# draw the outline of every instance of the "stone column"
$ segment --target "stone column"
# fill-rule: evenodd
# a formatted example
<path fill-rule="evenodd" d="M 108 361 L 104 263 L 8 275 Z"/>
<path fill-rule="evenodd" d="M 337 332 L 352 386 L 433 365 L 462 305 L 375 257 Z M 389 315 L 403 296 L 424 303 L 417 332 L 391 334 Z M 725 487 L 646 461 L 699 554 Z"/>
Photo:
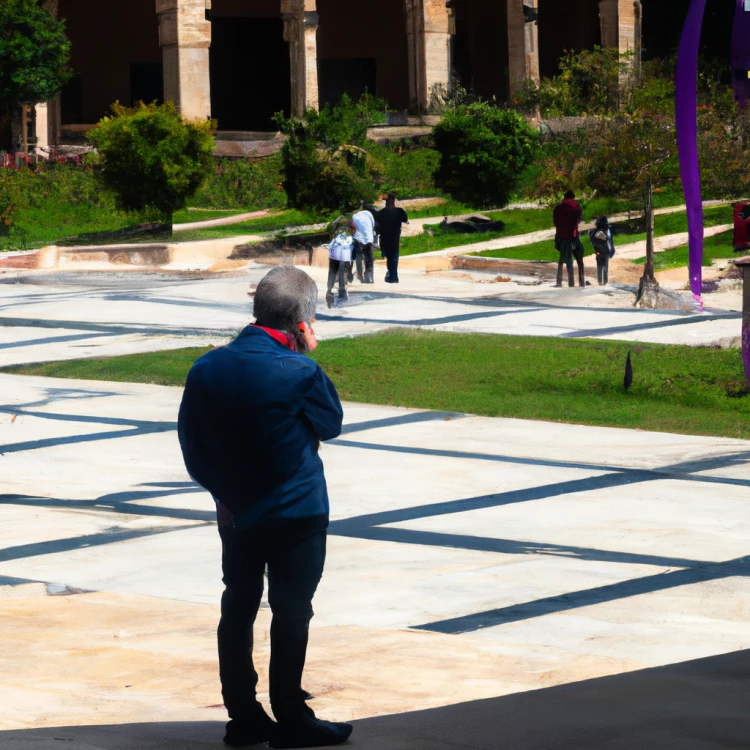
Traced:
<path fill-rule="evenodd" d="M 539 60 L 537 11 L 538 0 L 508 0 L 507 6 L 508 20 L 509 66 L 510 87 L 512 92 L 518 89 L 525 81 L 530 80 L 538 83 L 540 78 L 539 67 Z"/>
<path fill-rule="evenodd" d="M 410 100 L 423 110 L 429 109 L 431 96 L 448 93 L 451 76 L 450 47 L 451 32 L 450 13 L 445 0 L 406 0 L 406 12 L 409 64 Z"/>
<path fill-rule="evenodd" d="M 49 157 L 51 149 L 59 146 L 60 139 L 61 117 L 60 97 L 37 105 L 35 117 L 38 155 L 45 158 Z M 53 17 L 58 18 L 59 9 L 57 0 L 47 0 L 46 6 Z"/>
<path fill-rule="evenodd" d="M 600 15 L 602 46 L 607 47 L 617 47 L 621 53 L 634 52 L 634 63 L 637 69 L 640 65 L 641 51 L 642 17 L 642 8 L 640 0 L 600 0 Z"/>
<path fill-rule="evenodd" d="M 319 109 L 319 90 L 317 60 L 317 33 L 319 21 L 315 0 L 282 0 L 282 15 L 284 22 L 284 37 L 290 47 L 292 102 L 292 115 L 301 118 L 308 109 Z"/>
<path fill-rule="evenodd" d="M 163 54 L 164 72 L 164 95 L 166 101 L 172 101 L 187 119 L 209 119 L 211 114 L 209 51 L 211 40 L 211 26 L 206 17 L 206 10 L 210 8 L 210 0 L 155 0 L 159 21 L 159 36 Z"/>

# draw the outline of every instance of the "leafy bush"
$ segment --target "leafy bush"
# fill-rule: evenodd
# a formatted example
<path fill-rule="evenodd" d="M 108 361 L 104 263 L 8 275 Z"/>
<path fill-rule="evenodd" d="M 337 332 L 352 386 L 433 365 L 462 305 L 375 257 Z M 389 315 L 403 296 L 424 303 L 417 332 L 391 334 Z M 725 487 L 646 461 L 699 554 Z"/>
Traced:
<path fill-rule="evenodd" d="M 141 211 L 153 207 L 161 212 L 171 227 L 174 212 L 185 207 L 188 198 L 195 194 L 211 171 L 214 143 L 212 132 L 215 122 L 189 122 L 182 118 L 172 102 L 161 105 L 140 105 L 130 110 L 115 103 L 112 117 L 105 117 L 87 136 L 98 151 L 99 174 L 103 183 L 117 195 L 118 206 L 126 211 Z"/>
<path fill-rule="evenodd" d="M 284 177 L 283 184 L 290 207 L 329 211 L 347 211 L 359 205 L 360 201 L 374 202 L 382 178 L 380 165 L 362 146 L 366 143 L 367 129 L 372 122 L 372 99 L 366 95 L 355 105 L 346 95 L 333 109 L 327 104 L 320 112 L 308 111 L 304 119 L 286 118 L 280 113 L 275 119 L 287 139 L 281 151 Z"/>
<path fill-rule="evenodd" d="M 53 163 L 37 165 L 36 169 L 0 169 L 0 236 L 0 249 L 36 247 L 57 242 L 61 239 L 80 234 L 122 229 L 130 224 L 153 219 L 154 214 L 146 212 L 129 216 L 117 209 L 115 196 L 111 191 L 103 190 L 88 158 L 83 166 Z"/>
<path fill-rule="evenodd" d="M 283 162 L 280 154 L 275 154 L 262 160 L 213 158 L 212 169 L 206 181 L 190 201 L 191 205 L 206 208 L 246 209 L 279 208 L 287 205 L 287 197 L 283 187 Z"/>
<path fill-rule="evenodd" d="M 521 175 L 534 158 L 538 144 L 538 137 L 520 114 L 514 111 L 501 109 L 484 101 L 449 110 L 442 121 L 434 130 L 435 146 L 441 157 L 441 163 L 436 175 L 436 185 L 450 193 L 453 198 L 479 207 L 488 206 L 502 207 L 507 204 L 518 184 Z"/>
<path fill-rule="evenodd" d="M 559 62 L 560 74 L 552 79 L 544 79 L 538 84 L 528 80 L 515 97 L 514 104 L 524 110 L 534 110 L 538 107 L 544 117 L 586 116 L 610 113 L 619 109 L 620 95 L 630 90 L 633 82 L 632 53 L 620 54 L 618 49 L 596 47 L 579 53 L 567 52 Z"/>
<path fill-rule="evenodd" d="M 402 199 L 442 195 L 435 185 L 435 174 L 440 164 L 440 154 L 433 148 L 429 147 L 427 138 L 420 143 L 405 141 L 386 146 L 371 142 L 367 144 L 366 150 L 381 166 L 383 174 L 382 192 L 387 193 L 393 191 Z"/>

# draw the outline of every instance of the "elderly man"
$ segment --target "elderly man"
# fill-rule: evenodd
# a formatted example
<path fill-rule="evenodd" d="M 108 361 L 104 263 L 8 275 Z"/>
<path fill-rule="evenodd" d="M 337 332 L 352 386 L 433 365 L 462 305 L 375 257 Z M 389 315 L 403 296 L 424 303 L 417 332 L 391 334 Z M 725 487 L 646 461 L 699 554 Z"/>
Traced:
<path fill-rule="evenodd" d="M 217 504 L 225 589 L 218 635 L 222 694 L 230 717 L 224 742 L 235 748 L 269 741 L 274 748 L 320 747 L 346 742 L 353 727 L 319 720 L 305 702 L 301 681 L 306 656 L 309 624 L 313 612 L 311 603 L 324 569 L 329 507 L 323 464 L 318 454 L 320 442 L 341 434 L 343 411 L 335 388 L 319 366 L 304 354 L 317 346 L 312 329 L 318 289 L 309 275 L 294 267 L 277 267 L 258 284 L 254 304 L 255 325 L 248 326 L 233 343 L 210 352 L 197 361 L 189 373 L 179 417 L 179 437 L 188 473 L 212 494 Z M 256 698 L 257 675 L 252 662 L 253 626 L 263 595 L 265 567 L 268 571 L 271 630 L 270 701 L 277 723 L 272 722 Z"/>

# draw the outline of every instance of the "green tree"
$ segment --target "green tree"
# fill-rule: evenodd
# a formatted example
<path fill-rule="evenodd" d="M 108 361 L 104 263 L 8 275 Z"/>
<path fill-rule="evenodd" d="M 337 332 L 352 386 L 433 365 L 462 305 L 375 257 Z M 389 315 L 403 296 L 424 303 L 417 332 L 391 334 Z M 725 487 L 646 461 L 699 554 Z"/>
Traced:
<path fill-rule="evenodd" d="M 150 208 L 158 210 L 164 217 L 171 233 L 174 212 L 185 207 L 187 201 L 202 186 L 213 166 L 214 139 L 212 133 L 217 125 L 211 121 L 186 121 L 169 101 L 165 105 L 143 104 L 131 109 L 114 104 L 112 116 L 104 118 L 88 135 L 88 139 L 98 152 L 99 176 L 106 187 L 113 190 L 117 197 L 119 207 L 126 211 L 142 211 Z"/>
<path fill-rule="evenodd" d="M 521 115 L 514 111 L 502 109 L 487 102 L 477 102 L 447 110 L 442 122 L 434 130 L 435 147 L 441 155 L 441 163 L 436 175 L 436 185 L 450 193 L 454 199 L 479 206 L 505 206 L 519 183 L 521 175 L 534 158 L 538 145 L 538 137 Z"/>
<path fill-rule="evenodd" d="M 317 210 L 326 212 L 341 211 L 346 212 L 358 206 L 360 201 L 373 202 L 377 196 L 378 188 L 382 181 L 382 167 L 363 147 L 366 142 L 368 128 L 380 115 L 385 106 L 365 94 L 356 104 L 346 94 L 336 107 L 324 106 L 320 112 L 309 110 L 304 119 L 286 118 L 281 113 L 276 116 L 276 122 L 287 138 L 282 150 L 284 185 L 290 207 Z"/>
<path fill-rule="evenodd" d="M 41 0 L 1 0 L 0 5 L 0 118 L 5 120 L 6 141 L 9 122 L 13 111 L 21 108 L 25 125 L 26 105 L 33 105 L 56 97 L 71 75 L 68 65 L 70 54 L 70 43 L 65 34 L 64 24 L 53 17 L 47 4 Z M 26 130 L 23 126 L 24 150 L 27 153 Z"/>

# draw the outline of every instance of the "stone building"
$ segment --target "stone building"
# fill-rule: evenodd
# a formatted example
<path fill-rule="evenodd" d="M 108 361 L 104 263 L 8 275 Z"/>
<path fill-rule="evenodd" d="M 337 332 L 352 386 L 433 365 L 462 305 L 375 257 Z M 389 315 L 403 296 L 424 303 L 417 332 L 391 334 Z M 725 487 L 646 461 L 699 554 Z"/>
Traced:
<path fill-rule="evenodd" d="M 385 99 L 393 110 L 428 109 L 431 96 L 448 88 L 452 79 L 481 95 L 506 100 L 520 81 L 554 73 L 564 50 L 581 50 L 599 44 L 640 51 L 641 0 L 348 0 L 80 0 L 56 0 L 58 17 L 65 19 L 72 44 L 72 66 L 77 74 L 58 100 L 37 108 L 37 131 L 41 145 L 59 143 L 60 135 L 99 121 L 116 99 L 127 106 L 141 100 L 172 100 L 188 118 L 216 118 L 223 131 L 271 131 L 273 114 L 280 110 L 298 114 L 323 102 L 336 102 L 344 92 L 356 97 L 367 90 Z"/>

